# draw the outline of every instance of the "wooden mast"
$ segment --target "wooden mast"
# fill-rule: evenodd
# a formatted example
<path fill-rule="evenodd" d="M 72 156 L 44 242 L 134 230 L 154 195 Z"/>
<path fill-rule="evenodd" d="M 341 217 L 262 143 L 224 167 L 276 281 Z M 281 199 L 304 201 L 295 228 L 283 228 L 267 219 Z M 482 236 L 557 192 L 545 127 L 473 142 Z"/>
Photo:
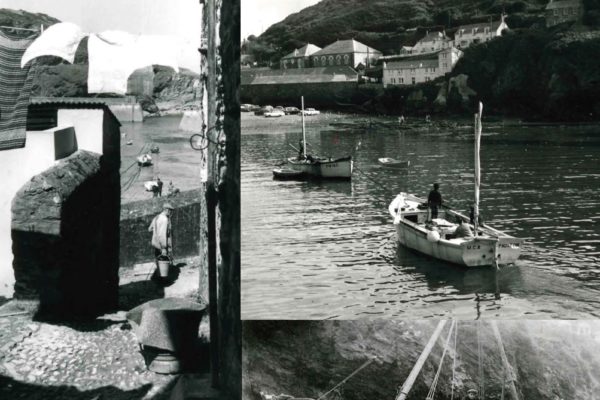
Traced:
<path fill-rule="evenodd" d="M 490 323 L 498 344 L 500 350 L 500 354 L 505 367 L 507 372 L 507 380 L 509 384 L 510 393 L 513 400 L 520 400 L 515 384 L 516 378 L 513 371 L 512 367 L 509 362 L 507 357 L 505 351 L 500 332 L 498 328 L 495 320 L 491 320 Z"/>
<path fill-rule="evenodd" d="M 405 400 L 415 381 L 418 375 L 429 355 L 431 351 L 442 331 L 447 321 L 445 320 L 441 320 L 435 330 L 414 366 L 408 377 L 405 381 L 396 400 Z"/>
<path fill-rule="evenodd" d="M 478 104 L 478 111 L 475 115 L 474 128 L 475 132 L 474 171 L 475 188 L 474 193 L 475 198 L 474 207 L 473 219 L 474 231 L 474 235 L 478 237 L 479 202 L 480 192 L 479 194 L 480 186 L 480 146 L 482 127 L 481 122 L 482 110 L 483 106 L 480 101 Z"/>
<path fill-rule="evenodd" d="M 304 105 L 304 99 L 302 95 L 301 97 L 301 111 L 302 121 L 303 147 L 303 154 L 306 159 L 307 152 L 306 151 L 307 144 L 306 143 L 305 124 Z"/>

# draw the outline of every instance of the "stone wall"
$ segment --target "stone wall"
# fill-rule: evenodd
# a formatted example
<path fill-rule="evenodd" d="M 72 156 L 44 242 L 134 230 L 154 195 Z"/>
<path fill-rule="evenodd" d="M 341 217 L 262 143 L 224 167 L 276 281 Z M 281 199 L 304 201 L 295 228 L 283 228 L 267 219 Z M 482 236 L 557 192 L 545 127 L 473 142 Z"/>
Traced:
<path fill-rule="evenodd" d="M 35 176 L 17 192 L 12 204 L 12 231 L 15 280 L 15 298 L 39 300 L 39 314 L 50 314 L 61 319 L 67 319 L 80 315 L 96 315 L 116 307 L 118 302 L 118 244 L 119 230 L 118 221 L 120 189 L 117 164 L 113 157 L 101 155 L 83 150 L 79 150 L 47 170 Z"/>
<path fill-rule="evenodd" d="M 120 225 L 121 229 L 120 244 L 120 263 L 122 267 L 132 266 L 137 263 L 154 261 L 154 252 L 151 246 L 151 233 L 147 230 L 153 218 L 162 211 L 163 204 L 168 201 L 175 207 L 171 217 L 173 236 L 173 254 L 175 259 L 184 257 L 197 256 L 199 252 L 200 230 L 200 193 L 199 190 L 183 192 L 178 196 L 170 198 L 160 197 L 123 204 L 121 208 L 121 218 Z"/>
<path fill-rule="evenodd" d="M 279 105 L 286 106 L 290 105 L 300 107 L 300 97 L 304 96 L 306 107 L 311 107 L 334 106 L 338 103 L 348 103 L 361 104 L 368 99 L 364 95 L 361 91 L 359 83 L 353 82 L 331 82 L 327 83 L 306 83 L 284 84 L 267 84 L 243 85 L 240 87 L 241 95 L 241 101 L 254 104 L 278 106 Z"/>

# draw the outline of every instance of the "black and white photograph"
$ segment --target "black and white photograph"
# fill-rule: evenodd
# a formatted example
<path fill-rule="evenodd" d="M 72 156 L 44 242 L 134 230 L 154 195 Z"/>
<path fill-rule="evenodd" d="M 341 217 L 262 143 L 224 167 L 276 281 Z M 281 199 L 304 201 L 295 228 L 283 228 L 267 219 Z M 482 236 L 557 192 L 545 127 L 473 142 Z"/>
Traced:
<path fill-rule="evenodd" d="M 241 106 L 241 135 L 242 319 L 337 319 L 384 318 L 407 319 L 596 319 L 600 312 L 600 205 L 596 191 L 600 177 L 598 56 L 600 49 L 600 4 L 596 1 L 579 0 L 407 1 L 273 1 L 249 0 L 242 3 Z"/>
<path fill-rule="evenodd" d="M 79 399 L 86 400 L 141 399 L 241 399 L 241 323 L 240 316 L 239 133 L 240 1 L 200 0 L 105 0 L 0 0 L 0 165 L 4 182 L 0 197 L 0 399 Z"/>
<path fill-rule="evenodd" d="M 404 321 L 379 319 L 347 321 L 243 321 L 243 397 L 249 400 L 341 399 L 348 400 L 377 398 L 402 400 L 419 399 L 459 400 L 486 399 L 525 399 L 548 400 L 582 399 L 595 400 L 600 398 L 600 382 L 597 375 L 600 365 L 599 321 L 532 321 L 520 320 L 500 321 L 416 320 Z"/>

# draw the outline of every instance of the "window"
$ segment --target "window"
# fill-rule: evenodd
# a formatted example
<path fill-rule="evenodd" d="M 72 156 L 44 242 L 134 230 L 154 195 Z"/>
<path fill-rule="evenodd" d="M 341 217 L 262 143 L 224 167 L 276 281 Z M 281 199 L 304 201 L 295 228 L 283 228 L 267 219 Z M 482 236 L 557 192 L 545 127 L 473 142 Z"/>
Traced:
<path fill-rule="evenodd" d="M 336 57 L 336 63 L 337 65 L 341 65 L 341 57 L 342 56 L 338 55 Z"/>
<path fill-rule="evenodd" d="M 414 77 L 412 77 L 412 84 L 415 84 L 416 82 L 416 78 Z"/>
<path fill-rule="evenodd" d="M 343 56 L 345 66 L 346 65 L 350 64 L 349 63 L 349 55 L 347 54 Z"/>
<path fill-rule="evenodd" d="M 331 66 L 335 65 L 334 64 L 334 58 L 331 54 L 328 58 L 329 64 Z"/>
<path fill-rule="evenodd" d="M 428 82 L 432 79 L 429 77 L 425 77 L 425 81 Z"/>
<path fill-rule="evenodd" d="M 322 66 L 326 66 L 326 57 L 324 56 L 321 57 L 321 62 Z"/>
<path fill-rule="evenodd" d="M 554 15 L 557 16 L 559 15 L 559 10 L 557 9 L 554 10 Z"/>
<path fill-rule="evenodd" d="M 404 83 L 404 79 L 403 78 L 399 78 L 399 83 L 402 84 Z"/>
<path fill-rule="evenodd" d="M 411 74 L 415 74 L 416 73 L 416 69 L 415 68 L 411 68 Z"/>
<path fill-rule="evenodd" d="M 395 84 L 395 78 L 391 78 L 391 83 L 394 84 Z"/>

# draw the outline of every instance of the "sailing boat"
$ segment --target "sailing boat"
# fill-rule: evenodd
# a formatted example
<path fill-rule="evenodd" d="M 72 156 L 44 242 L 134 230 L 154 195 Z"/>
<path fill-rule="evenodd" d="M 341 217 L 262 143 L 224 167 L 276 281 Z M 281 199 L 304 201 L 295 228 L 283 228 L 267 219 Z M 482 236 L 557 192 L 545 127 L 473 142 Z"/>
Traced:
<path fill-rule="evenodd" d="M 274 177 L 280 179 L 326 178 L 327 179 L 351 179 L 353 167 L 353 161 L 351 156 L 339 158 L 321 157 L 311 155 L 307 153 L 307 148 L 304 113 L 304 100 L 302 96 L 301 100 L 302 136 L 303 134 L 302 149 L 297 149 L 300 156 L 288 158 L 286 168 L 277 168 L 273 170 Z"/>
<path fill-rule="evenodd" d="M 480 145 L 482 104 L 479 102 L 479 111 L 475 116 L 475 197 L 473 225 L 475 235 L 471 237 L 451 238 L 459 225 L 453 222 L 459 218 L 463 221 L 470 221 L 466 216 L 449 208 L 445 208 L 439 211 L 438 218 L 428 221 L 428 209 L 426 200 L 413 195 L 401 192 L 390 204 L 388 210 L 393 219 L 399 243 L 407 247 L 436 258 L 453 263 L 469 267 L 484 266 L 495 266 L 514 263 L 519 257 L 523 240 L 506 234 L 487 225 L 478 226 L 480 174 L 479 151 Z"/>

